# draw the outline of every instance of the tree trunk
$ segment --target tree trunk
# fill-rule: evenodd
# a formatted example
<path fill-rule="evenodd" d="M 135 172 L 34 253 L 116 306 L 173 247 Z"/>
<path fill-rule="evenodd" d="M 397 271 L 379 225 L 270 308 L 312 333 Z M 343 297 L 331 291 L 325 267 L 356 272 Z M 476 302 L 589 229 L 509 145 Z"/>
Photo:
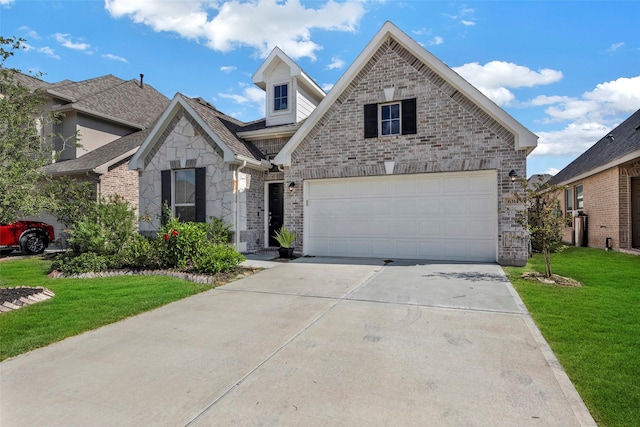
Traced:
<path fill-rule="evenodd" d="M 543 251 L 544 258 L 545 264 L 545 276 L 546 278 L 550 278 L 552 273 L 551 268 L 551 262 L 550 258 L 551 250 L 548 248 L 544 248 Z"/>

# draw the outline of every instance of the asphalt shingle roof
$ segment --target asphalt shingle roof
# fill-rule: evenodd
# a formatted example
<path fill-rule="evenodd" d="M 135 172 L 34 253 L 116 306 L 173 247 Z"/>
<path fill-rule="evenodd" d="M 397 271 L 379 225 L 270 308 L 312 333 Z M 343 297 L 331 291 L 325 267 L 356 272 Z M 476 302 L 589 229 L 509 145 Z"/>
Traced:
<path fill-rule="evenodd" d="M 640 109 L 622 123 L 606 135 L 595 144 L 557 174 L 551 179 L 551 184 L 557 184 L 569 181 L 573 178 L 616 160 L 630 153 L 640 150 Z"/>
<path fill-rule="evenodd" d="M 134 149 L 138 148 L 147 137 L 151 131 L 151 126 L 149 128 L 135 132 L 117 139 L 85 154 L 75 159 L 57 162 L 44 167 L 43 170 L 47 173 L 54 175 L 61 175 L 75 173 L 83 173 L 88 171 L 92 171 L 96 168 Z"/>
<path fill-rule="evenodd" d="M 262 160 L 265 158 L 263 153 L 250 142 L 242 139 L 237 136 L 236 132 L 240 131 L 246 124 L 217 110 L 214 106 L 198 98 L 191 98 L 184 96 L 187 102 L 193 109 L 220 139 L 237 155 L 258 160 Z"/>

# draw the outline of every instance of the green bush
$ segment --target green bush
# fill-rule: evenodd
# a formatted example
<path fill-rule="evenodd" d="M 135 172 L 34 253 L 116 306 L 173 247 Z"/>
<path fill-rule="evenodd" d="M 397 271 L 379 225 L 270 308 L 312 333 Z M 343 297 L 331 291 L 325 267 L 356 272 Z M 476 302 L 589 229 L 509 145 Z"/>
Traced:
<path fill-rule="evenodd" d="M 101 255 L 118 255 L 127 242 L 136 234 L 136 220 L 135 209 L 126 201 L 116 194 L 107 200 L 103 199 L 94 205 L 94 209 L 88 211 L 74 226 L 70 233 L 69 243 L 74 252 L 79 253 L 91 252 Z"/>
<path fill-rule="evenodd" d="M 56 270 L 68 275 L 78 274 L 92 272 L 99 272 L 108 270 L 111 266 L 109 257 L 90 252 L 86 252 L 78 255 L 71 253 L 60 254 L 53 262 L 51 266 L 51 270 Z"/>
<path fill-rule="evenodd" d="M 159 242 L 158 252 L 160 267 L 165 268 L 185 268 L 191 265 L 194 256 L 204 250 L 207 245 L 207 236 L 205 228 L 202 224 L 191 222 L 180 222 L 177 218 L 173 218 L 162 227 L 158 236 Z"/>
<path fill-rule="evenodd" d="M 119 256 L 119 263 L 122 267 L 141 268 L 154 268 L 158 266 L 157 252 L 155 247 L 150 239 L 139 234 L 134 234 L 124 245 Z"/>
<path fill-rule="evenodd" d="M 231 230 L 231 225 L 226 224 L 222 218 L 210 217 L 209 220 L 211 222 L 201 225 L 205 228 L 207 239 L 210 243 L 219 245 L 223 245 L 231 243 L 232 234 Z"/>
<path fill-rule="evenodd" d="M 229 271 L 235 268 L 240 263 L 247 259 L 243 255 L 237 252 L 233 246 L 227 244 L 223 245 L 218 245 L 212 244 L 205 247 L 203 251 L 197 254 L 193 260 L 193 265 L 194 271 L 201 273 L 212 274 Z"/>

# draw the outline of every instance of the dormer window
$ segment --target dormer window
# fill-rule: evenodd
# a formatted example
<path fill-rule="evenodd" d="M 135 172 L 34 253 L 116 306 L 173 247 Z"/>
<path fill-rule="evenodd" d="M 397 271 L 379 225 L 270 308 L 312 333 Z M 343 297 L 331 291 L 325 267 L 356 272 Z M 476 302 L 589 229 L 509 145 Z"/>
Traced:
<path fill-rule="evenodd" d="M 274 86 L 274 111 L 282 111 L 288 109 L 288 84 L 278 85 Z"/>

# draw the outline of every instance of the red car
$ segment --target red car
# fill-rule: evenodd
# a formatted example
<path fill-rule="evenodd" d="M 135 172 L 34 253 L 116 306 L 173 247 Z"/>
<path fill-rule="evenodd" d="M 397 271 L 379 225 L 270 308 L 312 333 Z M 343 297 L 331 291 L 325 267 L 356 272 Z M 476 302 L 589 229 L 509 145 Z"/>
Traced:
<path fill-rule="evenodd" d="M 41 254 L 55 238 L 54 233 L 54 228 L 50 225 L 42 222 L 34 221 L 18 221 L 10 224 L 0 224 L 0 253 L 10 253 L 14 250 L 18 249 L 24 254 Z"/>

